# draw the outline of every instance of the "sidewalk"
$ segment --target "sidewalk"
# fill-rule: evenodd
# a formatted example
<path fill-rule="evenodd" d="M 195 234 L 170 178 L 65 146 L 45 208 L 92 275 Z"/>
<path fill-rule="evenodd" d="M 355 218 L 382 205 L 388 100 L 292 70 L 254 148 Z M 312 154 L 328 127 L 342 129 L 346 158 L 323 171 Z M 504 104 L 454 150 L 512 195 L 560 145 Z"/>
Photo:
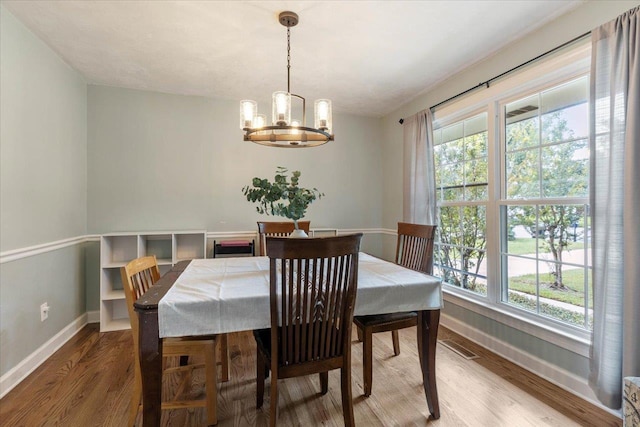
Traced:
<path fill-rule="evenodd" d="M 510 256 L 508 259 L 509 263 L 508 268 L 508 276 L 511 277 L 536 273 L 536 265 L 535 254 L 527 254 L 518 256 Z M 574 265 L 566 265 L 566 263 L 577 264 L 584 264 L 585 249 L 576 249 L 563 252 L 563 260 L 564 267 L 563 271 L 573 269 L 582 268 Z M 540 273 L 548 273 L 551 271 L 546 262 L 548 260 L 553 260 L 553 255 L 549 253 L 539 254 L 540 266 Z M 486 277 L 486 260 L 483 260 L 482 264 L 479 269 L 479 274 Z M 592 251 L 588 251 L 587 255 L 590 261 Z M 530 257 L 528 258 L 521 258 L 523 257 Z"/>

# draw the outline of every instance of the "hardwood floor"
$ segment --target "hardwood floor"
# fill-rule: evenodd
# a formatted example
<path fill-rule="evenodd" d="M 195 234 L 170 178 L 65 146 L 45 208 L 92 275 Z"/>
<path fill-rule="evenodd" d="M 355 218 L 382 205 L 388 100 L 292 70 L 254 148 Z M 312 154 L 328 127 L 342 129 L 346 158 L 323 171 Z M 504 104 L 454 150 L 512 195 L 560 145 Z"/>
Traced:
<path fill-rule="evenodd" d="M 417 352 L 415 348 L 415 328 L 400 330 L 401 354 L 394 358 L 390 334 L 378 334 L 374 336 L 373 388 L 371 397 L 365 399 L 362 394 L 362 345 L 354 342 L 352 349 L 352 373 L 355 421 L 360 426 L 570 426 L 597 426 L 622 425 L 620 419 L 531 374 L 526 371 L 441 327 L 438 338 L 453 340 L 479 355 L 479 359 L 467 360 L 442 345 L 437 348 L 437 374 L 441 414 L 440 420 L 427 420 L 428 413 L 420 377 Z M 0 401 L 0 426 L 125 426 L 133 376 L 133 357 L 130 331 L 99 333 L 97 324 L 91 324 L 84 328 L 39 368 Z M 219 426 L 264 426 L 268 425 L 269 389 L 267 381 L 264 408 L 255 410 L 255 342 L 249 332 L 229 335 L 230 382 L 219 384 L 218 407 Z M 317 375 L 281 381 L 279 426 L 343 426 L 339 372 L 334 370 L 329 377 L 329 393 L 321 397 Z M 205 414 L 203 409 L 163 411 L 162 426 L 205 426 Z M 203 392 L 203 373 L 198 372 L 193 379 L 195 393 Z M 170 393 L 177 382 L 171 378 L 165 381 L 163 393 Z"/>

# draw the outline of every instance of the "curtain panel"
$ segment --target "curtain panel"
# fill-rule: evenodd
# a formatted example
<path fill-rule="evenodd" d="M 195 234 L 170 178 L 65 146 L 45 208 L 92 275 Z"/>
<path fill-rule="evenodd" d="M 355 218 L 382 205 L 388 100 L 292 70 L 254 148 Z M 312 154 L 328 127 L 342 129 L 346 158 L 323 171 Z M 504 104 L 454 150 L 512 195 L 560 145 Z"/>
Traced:
<path fill-rule="evenodd" d="M 431 225 L 436 225 L 436 199 L 432 115 L 428 108 L 404 120 L 403 129 L 403 216 L 403 222 Z"/>
<path fill-rule="evenodd" d="M 591 166 L 590 199 L 591 204 L 594 313 L 589 382 L 596 395 L 606 406 L 616 409 L 621 407 L 623 376 L 640 376 L 640 7 L 637 7 L 592 31 L 592 53 L 590 103 L 590 150 Z"/>

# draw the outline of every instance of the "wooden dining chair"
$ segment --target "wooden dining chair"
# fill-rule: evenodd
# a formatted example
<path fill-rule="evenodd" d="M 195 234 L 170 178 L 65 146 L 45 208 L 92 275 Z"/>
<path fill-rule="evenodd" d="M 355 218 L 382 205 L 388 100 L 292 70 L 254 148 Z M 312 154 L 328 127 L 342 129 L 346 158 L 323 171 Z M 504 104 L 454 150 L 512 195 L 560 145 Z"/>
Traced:
<path fill-rule="evenodd" d="M 290 221 L 280 222 L 270 222 L 258 221 L 258 228 L 260 247 L 260 256 L 266 256 L 267 254 L 265 241 L 266 237 L 287 237 L 295 230 L 294 222 Z M 309 235 L 310 229 L 310 221 L 298 221 L 298 227 Z"/>
<path fill-rule="evenodd" d="M 345 426 L 349 427 L 354 425 L 351 385 L 351 355 L 350 351 L 351 331 L 357 284 L 358 260 L 359 247 L 362 233 L 337 237 L 300 239 L 278 238 L 267 238 L 266 243 L 270 261 L 270 304 L 271 328 L 254 331 L 258 351 L 257 364 L 257 408 L 262 407 L 266 374 L 271 370 L 270 395 L 270 426 L 275 426 L 278 415 L 278 379 L 319 373 L 322 395 L 328 392 L 328 371 L 340 368 L 342 401 Z"/>
<path fill-rule="evenodd" d="M 181 356 L 180 366 L 173 368 L 166 369 L 164 373 L 183 371 L 183 380 L 177 389 L 177 398 L 185 392 L 191 380 L 191 372 L 195 369 L 205 367 L 205 384 L 206 398 L 197 400 L 179 400 L 162 402 L 162 409 L 177 409 L 195 407 L 206 407 L 208 425 L 217 424 L 217 379 L 216 348 L 218 341 L 225 341 L 222 350 L 222 377 L 228 379 L 228 363 L 223 362 L 227 358 L 226 335 L 210 335 L 179 338 L 163 338 L 163 357 L 176 356 Z M 152 287 L 161 277 L 155 256 L 148 256 L 133 260 L 121 268 L 121 276 L 134 340 L 135 370 L 134 388 L 130 404 L 128 426 L 134 426 L 138 412 L 141 408 L 142 389 L 140 365 L 138 346 L 138 317 L 134 310 L 134 302 Z M 184 356 L 194 356 L 199 355 L 204 358 L 204 364 L 183 364 L 188 361 Z"/>
<path fill-rule="evenodd" d="M 363 368 L 364 396 L 370 396 L 372 388 L 372 333 L 391 331 L 395 357 L 400 354 L 398 330 L 410 327 L 417 326 L 418 314 L 414 312 L 375 315 L 359 316 L 354 316 L 354 322 L 357 326 L 359 339 L 363 342 Z M 398 225 L 395 261 L 399 265 L 428 274 L 432 274 L 433 260 L 433 247 L 436 225 L 423 225 L 399 222 Z"/>

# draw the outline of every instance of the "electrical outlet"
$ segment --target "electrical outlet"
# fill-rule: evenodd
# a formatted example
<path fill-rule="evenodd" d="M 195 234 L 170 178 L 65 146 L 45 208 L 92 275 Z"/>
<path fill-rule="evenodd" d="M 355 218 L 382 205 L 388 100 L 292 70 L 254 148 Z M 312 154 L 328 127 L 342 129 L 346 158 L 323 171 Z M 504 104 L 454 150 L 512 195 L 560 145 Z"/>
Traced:
<path fill-rule="evenodd" d="M 44 302 L 40 307 L 41 318 L 41 322 L 44 322 L 48 317 L 50 307 L 49 306 L 47 302 Z"/>

